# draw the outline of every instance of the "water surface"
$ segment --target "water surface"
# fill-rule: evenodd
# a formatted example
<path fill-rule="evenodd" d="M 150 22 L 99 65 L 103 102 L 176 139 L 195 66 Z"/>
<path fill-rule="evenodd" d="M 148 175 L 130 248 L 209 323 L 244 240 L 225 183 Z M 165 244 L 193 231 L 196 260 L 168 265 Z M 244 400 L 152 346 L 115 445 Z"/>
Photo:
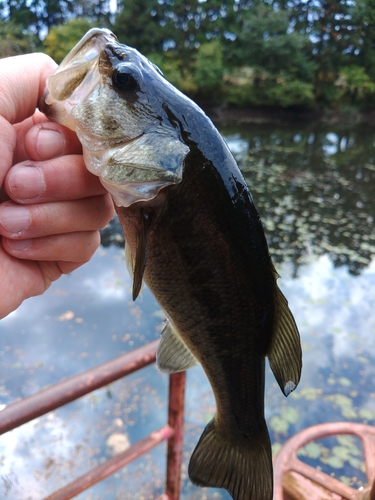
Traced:
<path fill-rule="evenodd" d="M 222 130 L 245 175 L 264 225 L 272 256 L 281 277 L 279 284 L 288 299 L 300 329 L 304 354 L 303 376 L 298 388 L 287 400 L 281 393 L 271 373 L 267 370 L 266 415 L 275 453 L 287 438 L 307 426 L 332 421 L 375 422 L 375 238 L 374 225 L 375 153 L 375 129 L 363 126 L 299 124 L 274 127 L 261 125 Z M 131 285 L 125 266 L 118 227 L 114 224 L 103 235 L 103 244 L 90 263 L 55 283 L 45 295 L 28 300 L 16 311 L 0 322 L 0 404 L 5 405 L 66 377 L 86 370 L 158 337 L 163 314 L 146 287 L 134 304 L 131 299 Z M 0 492 L 6 500 L 37 500 L 164 424 L 166 420 L 167 377 L 152 366 L 0 437 Z M 76 498 L 88 500 L 153 499 L 163 491 L 166 447 L 162 446 Z M 229 499 L 229 495 L 219 490 L 194 488 L 187 479 L 187 461 L 204 427 L 215 411 L 211 390 L 201 367 L 188 371 L 182 500 Z M 302 451 L 302 458 L 357 488 L 365 482 L 360 444 L 350 438 L 341 437 L 311 445 Z"/>

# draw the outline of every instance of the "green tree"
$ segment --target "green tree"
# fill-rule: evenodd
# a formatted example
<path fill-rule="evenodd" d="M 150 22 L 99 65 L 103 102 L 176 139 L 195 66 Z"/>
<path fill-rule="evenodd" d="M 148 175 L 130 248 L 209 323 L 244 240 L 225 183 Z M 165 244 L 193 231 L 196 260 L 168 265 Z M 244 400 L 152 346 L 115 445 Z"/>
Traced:
<path fill-rule="evenodd" d="M 141 53 L 148 54 L 154 52 L 161 52 L 166 39 L 163 23 L 165 24 L 159 14 L 159 5 L 157 1 L 153 0 L 139 0 L 136 2 L 132 0 L 123 0 L 119 5 L 120 10 L 116 17 L 113 28 L 120 41 L 128 45 L 137 48 Z"/>
<path fill-rule="evenodd" d="M 312 45 L 307 35 L 290 30 L 289 11 L 285 10 L 275 10 L 271 5 L 264 3 L 260 3 L 247 10 L 243 10 L 237 22 L 241 25 L 236 34 L 236 39 L 227 47 L 226 56 L 226 64 L 233 67 L 243 66 L 258 67 L 273 74 L 277 74 L 283 71 L 288 72 L 296 78 L 306 81 L 311 81 L 314 75 L 315 67 L 311 57 Z"/>
<path fill-rule="evenodd" d="M 49 32 L 44 41 L 45 52 L 53 58 L 56 62 L 60 63 L 65 56 L 71 49 L 93 25 L 89 20 L 80 18 L 70 20 L 63 25 L 53 27 Z"/>
<path fill-rule="evenodd" d="M 168 81 L 185 93 L 199 100 L 205 100 L 205 102 L 214 103 L 220 102 L 222 95 L 223 76 L 224 72 L 222 61 L 222 48 L 219 40 L 212 40 L 200 45 L 190 60 L 188 66 L 183 68 L 181 62 L 173 51 L 167 51 L 155 53 L 149 55 L 150 60 L 160 68 Z"/>
<path fill-rule="evenodd" d="M 5 21 L 11 21 L 15 25 L 31 28 L 37 24 L 38 19 L 36 15 L 33 10 L 32 5 L 26 0 L 0 0 L 0 11 L 4 14 L 0 17 Z"/>
<path fill-rule="evenodd" d="M 22 26 L 10 21 L 0 21 L 0 57 L 5 57 L 17 55 L 32 52 L 39 50 L 40 46 L 39 41 L 35 34 L 34 34 L 29 31 L 24 30 Z"/>
<path fill-rule="evenodd" d="M 317 68 L 315 79 L 315 86 L 317 99 L 326 104 L 331 103 L 337 96 L 338 90 L 335 84 L 339 76 L 340 68 L 346 65 L 355 63 L 355 59 L 358 48 L 358 28 L 353 21 L 353 8 L 355 3 L 350 0 L 325 0 L 313 7 L 311 14 L 314 20 L 312 25 L 310 34 L 314 41 L 314 46 L 313 50 L 314 58 Z"/>
<path fill-rule="evenodd" d="M 212 102 L 218 102 L 222 97 L 221 93 L 222 89 L 224 71 L 223 64 L 222 49 L 220 41 L 216 39 L 202 44 L 199 47 L 193 65 L 193 79 L 196 85 L 196 94 L 199 98 L 203 98 Z"/>
<path fill-rule="evenodd" d="M 114 24 L 114 30 L 121 41 L 147 54 L 165 50 L 172 51 L 183 64 L 189 62 L 201 44 L 213 39 L 221 37 L 224 29 L 223 21 L 234 2 L 227 0 L 211 0 L 207 1 L 195 0 L 142 0 L 135 2 L 131 0 L 122 0 L 119 5 L 120 9 Z"/>
<path fill-rule="evenodd" d="M 353 20 L 358 30 L 358 35 L 359 41 L 357 51 L 357 56 L 358 64 L 364 67 L 365 71 L 374 82 L 375 80 L 375 0 L 358 0 L 353 7 Z"/>

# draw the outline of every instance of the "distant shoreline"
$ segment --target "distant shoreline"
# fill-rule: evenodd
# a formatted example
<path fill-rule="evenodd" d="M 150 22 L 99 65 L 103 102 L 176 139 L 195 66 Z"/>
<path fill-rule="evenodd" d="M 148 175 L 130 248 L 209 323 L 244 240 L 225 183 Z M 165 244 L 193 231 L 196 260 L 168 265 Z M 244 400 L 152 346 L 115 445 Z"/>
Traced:
<path fill-rule="evenodd" d="M 314 110 L 302 110 L 266 107 L 240 108 L 224 104 L 219 106 L 206 106 L 202 103 L 199 103 L 210 118 L 216 123 L 223 126 L 237 125 L 251 123 L 255 124 L 270 123 L 312 123 L 317 122 L 325 124 L 335 124 L 339 123 L 352 125 L 365 124 L 375 127 L 375 110 L 366 112 L 353 110 L 347 111 L 332 110 L 328 109 Z"/>

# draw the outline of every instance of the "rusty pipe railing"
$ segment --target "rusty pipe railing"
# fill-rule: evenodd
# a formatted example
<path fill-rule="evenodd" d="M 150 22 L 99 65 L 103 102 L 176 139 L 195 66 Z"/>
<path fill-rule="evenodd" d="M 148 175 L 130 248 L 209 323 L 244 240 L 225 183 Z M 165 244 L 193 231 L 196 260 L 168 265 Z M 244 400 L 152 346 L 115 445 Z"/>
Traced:
<path fill-rule="evenodd" d="M 156 356 L 156 351 L 159 340 L 156 340 L 141 347 L 82 373 L 63 380 L 35 394 L 10 404 L 0 412 L 0 435 L 79 398 L 95 390 L 105 386 L 119 379 L 155 362 Z"/>
<path fill-rule="evenodd" d="M 134 372 L 155 362 L 157 348 L 159 341 L 157 340 L 80 374 L 66 379 L 31 396 L 12 403 L 0 412 L 0 434 L 7 432 L 23 424 L 62 406 L 106 385 Z M 45 500 L 68 500 L 115 472 L 162 442 L 168 439 L 167 466 L 165 493 L 158 499 L 169 500 L 178 500 L 180 491 L 180 480 L 182 456 L 185 378 L 185 372 L 169 375 L 169 395 L 168 424 L 133 445 L 127 450 L 106 461 L 64 487 L 48 496 Z"/>
<path fill-rule="evenodd" d="M 167 425 L 136 443 L 124 452 L 118 454 L 75 480 L 47 497 L 43 500 L 68 500 L 76 496 L 90 487 L 104 479 L 151 449 L 165 440 L 173 436 L 174 432 L 171 426 Z M 172 499 L 168 494 L 168 500 Z"/>

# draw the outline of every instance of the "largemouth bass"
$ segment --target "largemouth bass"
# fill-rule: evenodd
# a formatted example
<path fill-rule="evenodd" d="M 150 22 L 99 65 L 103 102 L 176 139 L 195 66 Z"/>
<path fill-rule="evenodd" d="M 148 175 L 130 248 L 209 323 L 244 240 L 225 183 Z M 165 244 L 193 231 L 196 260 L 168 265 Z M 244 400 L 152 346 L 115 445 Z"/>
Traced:
<path fill-rule="evenodd" d="M 226 488 L 235 500 L 271 500 L 273 491 L 271 449 L 264 413 L 265 358 L 268 357 L 271 368 L 282 391 L 287 396 L 298 384 L 302 365 L 299 333 L 285 298 L 276 284 L 278 276 L 271 261 L 262 225 L 248 188 L 228 147 L 212 123 L 196 104 L 168 83 L 156 66 L 134 49 L 119 43 L 110 30 L 92 29 L 76 45 L 49 79 L 40 107 L 51 119 L 75 130 L 82 143 L 86 167 L 98 176 L 115 201 L 117 212 L 125 234 L 127 259 L 133 276 L 133 297 L 135 301 L 144 280 L 165 312 L 167 323 L 162 333 L 157 358 L 159 369 L 169 372 L 182 371 L 200 362 L 212 386 L 217 408 L 217 413 L 205 429 L 192 455 L 188 470 L 191 481 L 196 485 Z"/>

